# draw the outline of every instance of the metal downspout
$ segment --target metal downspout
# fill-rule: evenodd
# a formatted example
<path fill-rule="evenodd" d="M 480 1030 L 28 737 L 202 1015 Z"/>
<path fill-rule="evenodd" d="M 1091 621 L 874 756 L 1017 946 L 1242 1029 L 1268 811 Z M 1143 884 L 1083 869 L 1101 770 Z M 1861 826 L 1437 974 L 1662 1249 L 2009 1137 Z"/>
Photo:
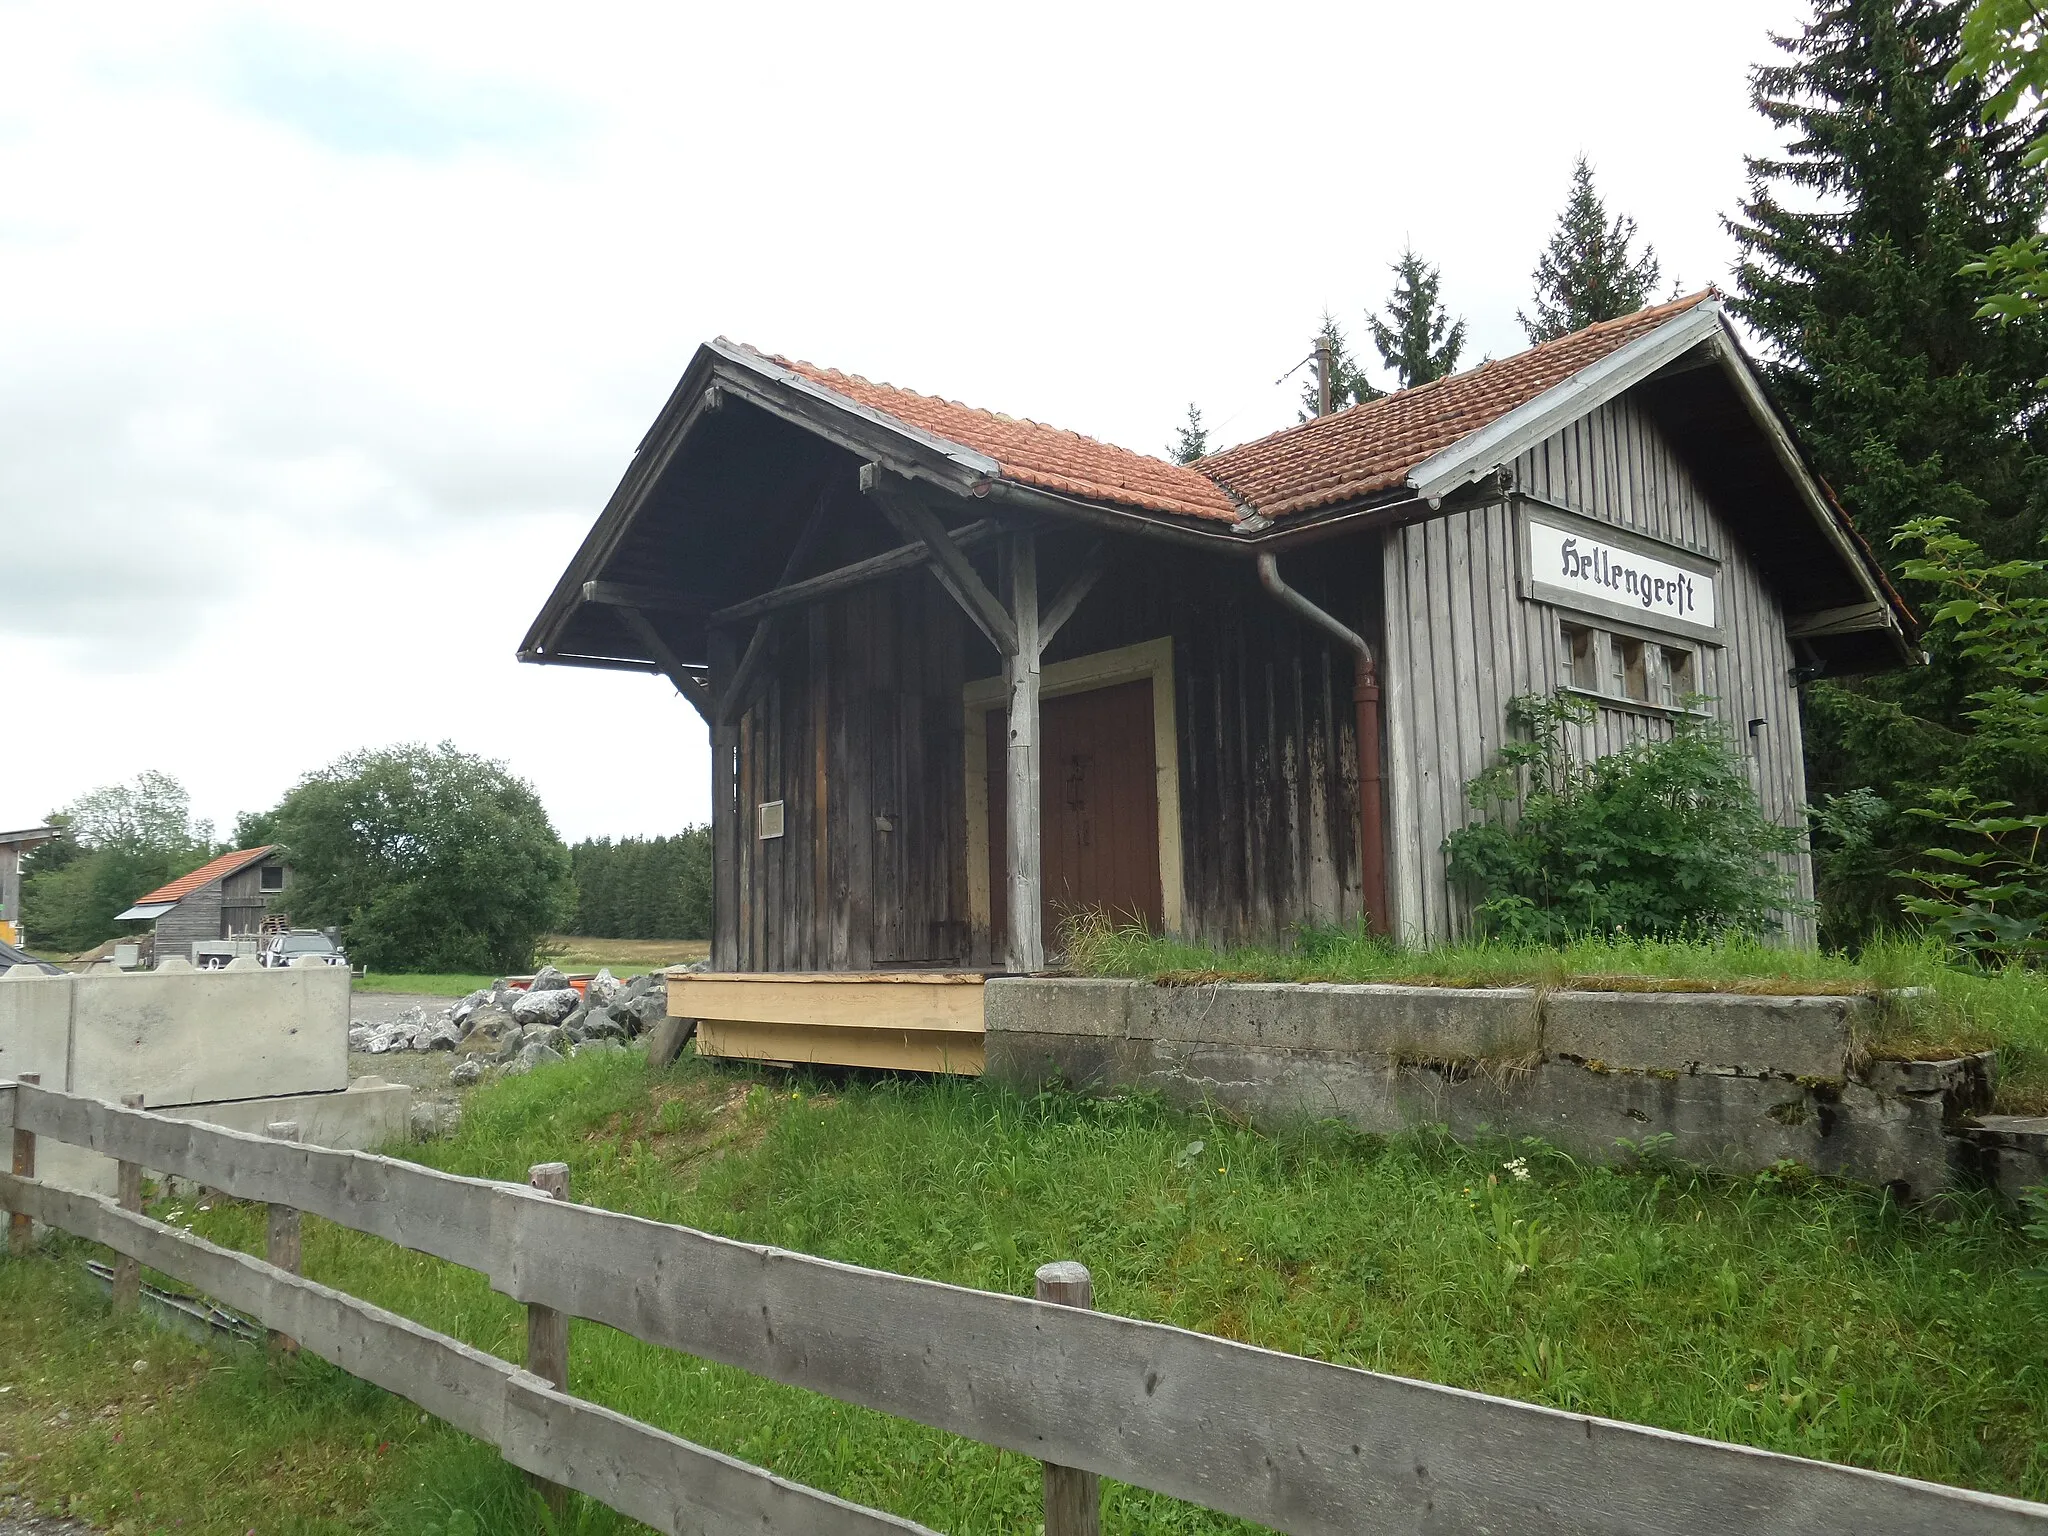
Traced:
<path fill-rule="evenodd" d="M 1360 809 L 1361 888 L 1367 900 L 1370 932 L 1384 935 L 1392 930 L 1386 897 L 1387 888 L 1381 784 L 1380 695 L 1374 654 L 1367 640 L 1284 582 L 1279 572 L 1276 555 L 1262 552 L 1255 557 L 1259 580 L 1266 592 L 1299 616 L 1337 639 L 1353 652 L 1355 660 L 1353 700 L 1355 705 Z"/>

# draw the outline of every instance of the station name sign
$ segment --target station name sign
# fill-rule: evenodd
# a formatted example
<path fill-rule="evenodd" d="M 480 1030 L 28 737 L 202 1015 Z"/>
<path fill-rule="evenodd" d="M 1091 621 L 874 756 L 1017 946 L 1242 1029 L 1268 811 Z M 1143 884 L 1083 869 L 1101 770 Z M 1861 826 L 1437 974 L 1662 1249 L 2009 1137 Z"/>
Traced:
<path fill-rule="evenodd" d="M 1531 517 L 1529 524 L 1530 580 L 1534 586 L 1566 602 L 1594 602 L 1605 608 L 1617 606 L 1641 612 L 1645 619 L 1677 621 L 1689 627 L 1717 627 L 1715 578 L 1708 574 L 1649 556 L 1634 548 L 1590 537 L 1584 530 L 1561 528 Z"/>

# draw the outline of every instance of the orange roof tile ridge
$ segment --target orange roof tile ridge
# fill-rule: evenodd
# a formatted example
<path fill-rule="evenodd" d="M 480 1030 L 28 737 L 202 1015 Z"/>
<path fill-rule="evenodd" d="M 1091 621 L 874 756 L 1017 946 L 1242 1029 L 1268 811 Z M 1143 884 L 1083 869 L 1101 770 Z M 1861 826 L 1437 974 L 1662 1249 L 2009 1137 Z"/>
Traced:
<path fill-rule="evenodd" d="M 793 359 L 747 346 L 748 350 L 775 364 L 810 376 L 838 380 L 946 406 L 1012 425 L 1027 425 L 1100 448 L 1126 454 L 1171 468 L 1180 468 L 1169 460 L 1061 426 L 965 402 L 949 397 L 935 395 L 802 359 Z"/>
<path fill-rule="evenodd" d="M 1473 367 L 1405 388 L 1279 429 L 1204 456 L 1204 460 L 1220 458 L 1293 434 L 1303 434 L 1320 425 L 1341 422 L 1362 412 L 1374 411 L 1394 401 L 1413 402 L 1442 387 L 1469 380 L 1490 369 L 1499 368 L 1607 329 L 1679 312 L 1721 297 L 1718 289 L 1710 285 L 1691 294 L 1591 324 L 1573 332 L 1539 342 L 1501 358 L 1488 358 Z"/>

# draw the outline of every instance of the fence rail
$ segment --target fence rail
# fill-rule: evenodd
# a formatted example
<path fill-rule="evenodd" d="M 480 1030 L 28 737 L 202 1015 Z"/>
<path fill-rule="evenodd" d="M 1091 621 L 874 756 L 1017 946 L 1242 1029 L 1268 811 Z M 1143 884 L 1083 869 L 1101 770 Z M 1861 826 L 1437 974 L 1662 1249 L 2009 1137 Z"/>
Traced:
<path fill-rule="evenodd" d="M 511 1299 L 611 1325 L 640 1339 L 1076 1470 L 1163 1492 L 1297 1536 L 1432 1530 L 1603 1533 L 1666 1531 L 1900 1533 L 1938 1529 L 2048 1535 L 2048 1506 L 1756 1450 L 1291 1356 L 1159 1324 L 859 1268 L 554 1199 L 526 1186 L 452 1176 L 394 1159 L 278 1142 L 24 1085 L 0 1087 L 0 1129 L 67 1142 L 249 1199 L 295 1208 L 481 1272 Z M 919 1527 L 800 1487 L 568 1395 L 535 1376 L 374 1307 L 97 1199 L 0 1174 L 0 1205 L 94 1240 L 211 1294 L 348 1370 L 499 1446 L 511 1462 L 666 1531 L 904 1531 Z"/>

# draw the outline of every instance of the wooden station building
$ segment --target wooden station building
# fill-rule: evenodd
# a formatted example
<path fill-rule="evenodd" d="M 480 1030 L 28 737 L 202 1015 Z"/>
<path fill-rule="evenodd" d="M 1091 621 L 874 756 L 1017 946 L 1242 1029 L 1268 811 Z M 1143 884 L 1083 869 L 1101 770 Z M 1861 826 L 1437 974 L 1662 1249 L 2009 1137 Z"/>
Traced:
<path fill-rule="evenodd" d="M 1181 466 L 1056 429 L 716 341 L 701 347 L 521 646 L 522 661 L 659 672 L 703 715 L 711 730 L 716 903 L 713 969 L 732 980 L 694 983 L 690 1010 L 773 1026 L 868 1009 L 814 978 L 921 979 L 1042 968 L 1064 911 L 1095 908 L 1199 941 L 1281 940 L 1300 924 L 1365 922 L 1418 943 L 1465 934 L 1470 904 L 1446 877 L 1444 837 L 1471 816 L 1464 785 L 1494 760 L 1513 695 L 1572 688 L 1598 707 L 1579 747 L 1594 756 L 1668 729 L 1687 696 L 1703 695 L 1747 756 L 1763 806 L 1789 824 L 1805 803 L 1797 684 L 1803 677 L 1894 668 L 1918 656 L 1912 620 L 1771 403 L 1711 292 L 1627 316 Z M 908 1010 L 957 1048 L 978 1028 L 957 1001 Z M 735 1054 L 805 1055 L 767 1029 Z M 860 992 L 907 1017 L 900 986 Z"/>

